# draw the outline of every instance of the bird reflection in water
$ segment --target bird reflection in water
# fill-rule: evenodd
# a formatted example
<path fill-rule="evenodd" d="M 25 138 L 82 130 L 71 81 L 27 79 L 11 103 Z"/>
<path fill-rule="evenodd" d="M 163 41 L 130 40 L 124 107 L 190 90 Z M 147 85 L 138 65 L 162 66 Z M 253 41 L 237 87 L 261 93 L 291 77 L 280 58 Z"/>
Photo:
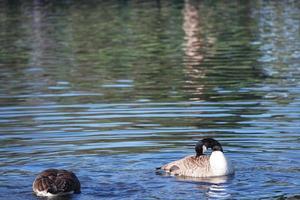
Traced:
<path fill-rule="evenodd" d="M 222 176 L 218 177 L 202 178 L 189 177 L 177 176 L 176 179 L 180 181 L 190 182 L 194 182 L 197 183 L 196 189 L 197 188 L 201 190 L 206 192 L 205 193 L 205 194 L 208 199 L 226 199 L 231 197 L 230 191 L 227 188 L 227 183 L 231 181 L 232 180 L 232 176 Z"/>
<path fill-rule="evenodd" d="M 175 176 L 176 180 L 178 181 L 195 183 L 195 188 L 200 189 L 200 190 L 205 192 L 205 195 L 207 199 L 230 199 L 231 195 L 229 190 L 227 189 L 228 185 L 233 178 L 233 175 L 230 175 L 226 176 L 210 177 L 202 178 L 183 176 Z M 156 174 L 160 176 L 164 176 L 169 177 L 170 175 L 169 173 L 162 171 L 156 171 Z"/>

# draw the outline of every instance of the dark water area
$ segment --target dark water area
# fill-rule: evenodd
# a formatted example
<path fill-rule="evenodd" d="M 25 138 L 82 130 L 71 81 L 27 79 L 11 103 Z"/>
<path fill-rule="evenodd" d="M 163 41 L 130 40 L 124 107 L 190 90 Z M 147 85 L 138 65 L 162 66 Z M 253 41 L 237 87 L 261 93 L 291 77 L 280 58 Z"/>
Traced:
<path fill-rule="evenodd" d="M 0 1 L 0 199 L 39 199 L 32 192 L 31 185 L 37 173 L 47 168 L 64 168 L 74 171 L 81 181 L 83 193 L 62 199 L 86 200 L 101 199 L 282 199 L 300 194 L 300 15 L 300 1 L 158 1 L 16 1 Z M 222 143 L 225 153 L 235 165 L 236 174 L 232 177 L 199 181 L 181 177 L 173 177 L 155 173 L 155 167 L 193 153 L 193 144 L 204 137 L 214 137 Z"/>

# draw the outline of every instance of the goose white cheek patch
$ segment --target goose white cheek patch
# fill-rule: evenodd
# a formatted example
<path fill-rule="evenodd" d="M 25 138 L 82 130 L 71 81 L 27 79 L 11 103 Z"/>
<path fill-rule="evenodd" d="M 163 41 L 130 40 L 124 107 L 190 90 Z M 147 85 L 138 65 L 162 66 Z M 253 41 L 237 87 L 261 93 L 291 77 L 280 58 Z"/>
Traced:
<path fill-rule="evenodd" d="M 203 150 L 203 152 L 204 154 L 207 150 L 207 148 L 204 144 L 202 148 Z"/>

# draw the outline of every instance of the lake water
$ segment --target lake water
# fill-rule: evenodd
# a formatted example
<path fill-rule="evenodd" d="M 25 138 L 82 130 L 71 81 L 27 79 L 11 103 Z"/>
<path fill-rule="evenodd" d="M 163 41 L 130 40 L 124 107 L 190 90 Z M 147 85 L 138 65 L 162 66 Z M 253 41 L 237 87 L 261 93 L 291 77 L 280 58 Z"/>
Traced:
<path fill-rule="evenodd" d="M 37 173 L 47 168 L 63 168 L 73 170 L 82 182 L 82 193 L 65 199 L 71 198 L 77 200 L 120 199 L 283 199 L 300 194 L 300 15 L 300 1 L 178 1 L 38 1 L 8 1 L 0 1 L 0 199 L 11 200 L 38 199 L 32 192 L 31 185 Z M 194 143 L 204 137 L 214 137 L 222 143 L 225 152 L 235 165 L 236 175 L 225 179 L 195 180 L 169 176 L 155 172 L 156 167 L 189 154 L 194 154 Z"/>

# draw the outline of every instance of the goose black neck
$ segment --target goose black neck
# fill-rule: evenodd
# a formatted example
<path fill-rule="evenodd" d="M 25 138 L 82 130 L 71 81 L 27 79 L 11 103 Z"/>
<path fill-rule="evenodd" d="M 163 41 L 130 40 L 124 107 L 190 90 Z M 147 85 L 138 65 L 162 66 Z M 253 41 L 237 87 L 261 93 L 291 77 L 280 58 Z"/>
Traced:
<path fill-rule="evenodd" d="M 215 145 L 212 147 L 212 151 L 219 151 L 223 152 L 222 146 L 220 145 Z"/>
<path fill-rule="evenodd" d="M 204 155 L 203 152 L 203 144 L 200 140 L 196 145 L 195 148 L 196 153 L 196 157 L 200 157 L 198 156 Z"/>

